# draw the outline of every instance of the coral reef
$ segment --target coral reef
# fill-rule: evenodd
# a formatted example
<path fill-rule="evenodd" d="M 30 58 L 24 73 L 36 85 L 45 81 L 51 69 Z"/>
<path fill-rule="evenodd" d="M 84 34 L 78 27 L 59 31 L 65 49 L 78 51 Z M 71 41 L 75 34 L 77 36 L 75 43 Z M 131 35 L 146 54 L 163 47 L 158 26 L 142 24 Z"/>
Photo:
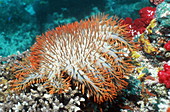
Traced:
<path fill-rule="evenodd" d="M 33 43 L 34 38 L 29 39 L 37 32 L 44 32 L 47 28 L 51 29 L 59 25 L 60 26 L 48 31 L 40 36 L 37 36 L 36 41 L 30 49 L 22 53 L 18 52 L 16 55 L 11 55 L 7 57 L 0 57 L 0 112 L 15 111 L 31 112 L 34 111 L 46 111 L 51 112 L 55 111 L 66 112 L 113 112 L 169 112 L 170 108 L 170 46 L 170 42 L 169 38 L 170 32 L 170 9 L 170 0 L 132 0 L 129 2 L 125 0 L 118 1 L 114 0 L 92 0 L 84 6 L 89 6 L 88 10 L 84 10 L 80 3 L 73 1 L 61 1 L 60 4 L 52 4 L 59 2 L 52 0 L 4 0 L 0 0 L 0 9 L 7 8 L 0 12 L 2 25 L 7 26 L 2 29 L 1 35 L 2 39 L 5 43 L 1 41 L 1 49 L 7 50 L 0 53 L 4 56 L 12 52 L 12 54 L 18 50 L 24 51 L 26 47 L 31 46 L 30 39 Z M 109 16 L 101 14 L 90 18 L 88 17 L 102 11 L 109 13 Z M 129 17 L 124 20 L 116 17 L 111 17 L 114 13 L 122 17 Z M 77 15 L 76 6 L 81 10 L 82 15 Z M 11 45 L 16 50 L 8 50 L 7 45 Z M 74 22 L 86 17 L 86 21 Z M 22 43 L 22 36 L 25 37 L 23 41 L 27 41 L 26 45 Z M 10 9 L 13 9 L 13 13 L 9 13 Z M 22 46 L 23 49 L 15 47 L 16 46 Z M 21 25 L 19 20 L 25 22 Z M 69 7 L 66 2 L 73 6 Z M 20 14 L 25 16 L 20 18 Z M 9 30 L 10 26 L 14 29 Z M 152 3 L 148 6 L 149 1 Z M 66 25 L 60 25 L 66 23 Z"/>
<path fill-rule="evenodd" d="M 168 26 L 169 21 L 168 17 L 169 18 L 168 14 L 169 12 L 169 3 L 168 3 L 165 1 L 163 2 L 157 6 L 156 11 L 153 17 L 156 18 L 152 20 L 146 28 L 146 31 L 141 34 L 136 36 L 137 37 L 139 42 L 141 42 L 143 46 L 142 46 L 145 52 L 145 53 L 150 54 L 146 56 L 150 57 L 150 55 L 154 56 L 151 58 L 156 58 L 161 61 L 168 61 L 169 59 L 169 54 L 168 50 L 166 50 L 168 46 L 168 43 L 167 43 L 169 39 L 168 40 L 169 34 L 169 26 Z"/>

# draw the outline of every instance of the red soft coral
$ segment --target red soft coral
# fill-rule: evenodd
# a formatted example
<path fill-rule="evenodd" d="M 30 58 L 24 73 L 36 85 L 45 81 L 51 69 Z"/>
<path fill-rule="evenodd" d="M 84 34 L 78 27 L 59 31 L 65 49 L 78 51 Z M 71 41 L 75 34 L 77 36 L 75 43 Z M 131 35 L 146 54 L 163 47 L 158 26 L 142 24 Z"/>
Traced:
<path fill-rule="evenodd" d="M 156 17 L 154 17 L 156 9 L 157 8 L 151 7 L 146 7 L 141 9 L 140 8 L 139 15 L 140 13 L 140 18 L 144 18 L 151 19 L 151 20 Z"/>
<path fill-rule="evenodd" d="M 170 51 L 170 41 L 168 41 L 164 46 L 164 48 L 168 51 Z"/>
<path fill-rule="evenodd" d="M 149 24 L 152 19 L 156 17 L 154 17 L 156 9 L 157 8 L 150 7 L 146 7 L 141 9 L 140 8 L 139 15 L 140 13 L 140 18 L 135 19 L 134 21 L 129 17 L 125 18 L 124 22 L 122 23 L 125 24 L 129 24 L 129 28 L 131 29 L 130 34 L 133 36 L 138 34 L 138 33 L 142 34 L 145 30 L 146 28 Z"/>
<path fill-rule="evenodd" d="M 164 64 L 164 70 L 160 70 L 158 73 L 159 81 L 160 83 L 164 83 L 168 89 L 169 87 L 170 89 L 170 65 L 166 64 Z"/>

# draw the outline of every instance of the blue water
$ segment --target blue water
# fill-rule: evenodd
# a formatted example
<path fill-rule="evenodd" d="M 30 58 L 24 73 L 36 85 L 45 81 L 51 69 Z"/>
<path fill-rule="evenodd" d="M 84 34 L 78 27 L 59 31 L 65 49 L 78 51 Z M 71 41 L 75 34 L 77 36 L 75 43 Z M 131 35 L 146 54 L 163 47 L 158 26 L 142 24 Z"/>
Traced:
<path fill-rule="evenodd" d="M 139 9 L 140 9 L 147 6 L 151 6 L 151 5 L 148 0 L 0 0 L 0 52 L 0 56 L 4 56 L 3 57 L 14 54 L 17 54 L 17 52 L 22 52 L 30 48 L 30 47 L 35 41 L 36 35 L 40 35 L 44 32 L 50 29 L 52 29 L 58 26 L 59 25 L 61 25 L 69 23 L 90 17 L 92 15 L 97 14 L 101 12 L 103 12 L 112 16 L 112 15 L 116 15 L 121 18 L 130 17 L 134 19 L 139 17 L 138 13 Z"/>

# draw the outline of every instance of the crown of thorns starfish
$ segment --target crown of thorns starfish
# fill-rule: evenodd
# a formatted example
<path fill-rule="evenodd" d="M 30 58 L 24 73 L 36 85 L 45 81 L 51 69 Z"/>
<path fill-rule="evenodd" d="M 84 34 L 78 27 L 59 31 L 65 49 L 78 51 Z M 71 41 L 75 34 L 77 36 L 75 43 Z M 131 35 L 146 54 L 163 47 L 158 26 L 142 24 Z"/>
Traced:
<path fill-rule="evenodd" d="M 133 45 L 127 40 L 129 35 L 127 25 L 122 25 L 123 20 L 116 18 L 117 17 L 110 18 L 106 15 L 97 15 L 99 16 L 94 16 L 89 19 L 84 21 L 76 22 L 58 27 L 55 29 L 47 32 L 41 36 L 37 37 L 36 43 L 32 46 L 30 54 L 26 60 L 18 65 L 13 67 L 18 68 L 16 72 L 16 79 L 11 81 L 11 89 L 17 91 L 22 90 L 31 85 L 35 83 L 43 83 L 44 87 L 49 88 L 49 93 L 61 93 L 65 92 L 71 86 L 77 86 L 81 90 L 83 94 L 87 92 L 89 96 L 93 96 L 95 102 L 103 102 L 115 98 L 119 91 L 126 87 L 128 83 L 124 80 L 124 76 L 130 74 L 134 67 L 131 63 L 131 54 Z"/>

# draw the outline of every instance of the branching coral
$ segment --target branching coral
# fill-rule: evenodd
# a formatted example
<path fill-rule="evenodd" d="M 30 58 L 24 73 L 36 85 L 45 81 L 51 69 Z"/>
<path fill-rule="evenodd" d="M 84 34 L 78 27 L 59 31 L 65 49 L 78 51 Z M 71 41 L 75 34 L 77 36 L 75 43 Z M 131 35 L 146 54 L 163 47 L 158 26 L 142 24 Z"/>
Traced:
<path fill-rule="evenodd" d="M 14 67 L 18 68 L 16 78 L 16 79 L 11 81 L 11 88 L 17 91 L 22 90 L 31 85 L 35 83 L 43 83 L 46 88 L 49 88 L 49 93 L 61 93 L 66 92 L 69 86 L 77 86 L 81 90 L 83 94 L 86 93 L 90 96 L 93 96 L 95 102 L 100 103 L 109 100 L 111 100 L 116 97 L 119 91 L 126 87 L 128 83 L 124 80 L 126 75 L 132 72 L 134 67 L 132 64 L 131 54 L 133 50 L 131 48 L 135 46 L 128 40 L 129 35 L 128 34 L 129 30 L 127 25 L 122 25 L 122 21 L 116 17 L 112 18 L 108 18 L 108 16 L 101 15 L 95 16 L 85 21 L 75 22 L 74 23 L 58 27 L 56 29 L 47 32 L 41 36 L 38 37 L 36 42 L 31 48 L 31 52 L 25 64 L 20 63 L 20 65 Z"/>

